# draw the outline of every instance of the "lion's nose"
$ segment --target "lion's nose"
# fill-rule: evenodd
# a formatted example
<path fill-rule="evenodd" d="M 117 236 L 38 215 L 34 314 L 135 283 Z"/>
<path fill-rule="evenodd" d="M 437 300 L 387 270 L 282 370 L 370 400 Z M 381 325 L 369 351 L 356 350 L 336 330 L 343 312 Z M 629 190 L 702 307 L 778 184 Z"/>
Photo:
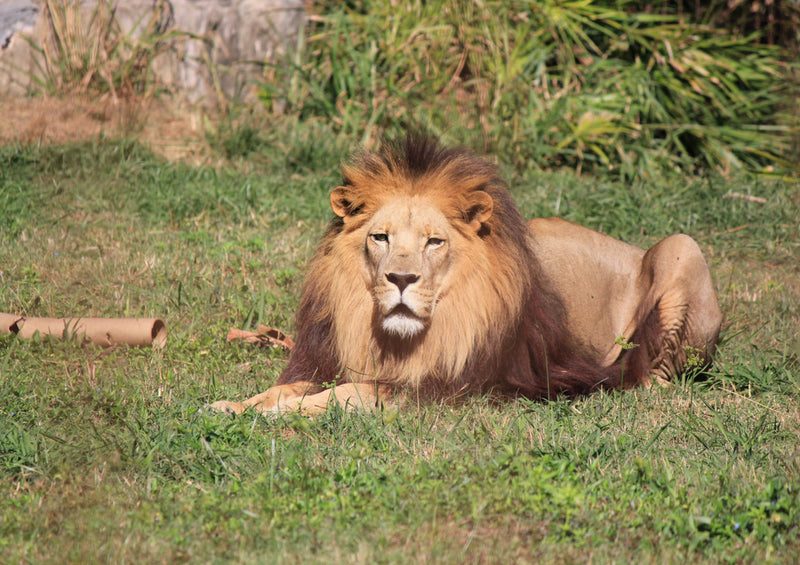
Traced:
<path fill-rule="evenodd" d="M 386 277 L 389 282 L 397 286 L 401 294 L 402 294 L 407 286 L 414 283 L 419 280 L 419 276 L 415 274 L 411 273 L 387 273 Z"/>

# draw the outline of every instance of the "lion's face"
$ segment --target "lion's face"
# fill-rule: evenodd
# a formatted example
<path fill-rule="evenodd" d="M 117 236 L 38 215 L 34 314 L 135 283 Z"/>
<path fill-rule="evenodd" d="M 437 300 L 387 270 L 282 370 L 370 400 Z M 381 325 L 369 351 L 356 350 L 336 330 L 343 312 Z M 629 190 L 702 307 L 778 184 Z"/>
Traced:
<path fill-rule="evenodd" d="M 472 315 L 469 310 L 457 307 L 457 295 L 481 292 L 488 278 L 482 274 L 491 267 L 489 247 L 483 237 L 489 231 L 485 224 L 493 214 L 493 198 L 480 188 L 488 181 L 483 176 L 461 184 L 462 190 L 454 192 L 450 175 L 399 177 L 389 171 L 384 175 L 360 177 L 358 171 L 346 169 L 349 182 L 333 190 L 331 200 L 332 211 L 342 219 L 341 229 L 331 238 L 324 265 L 330 308 L 337 331 L 337 347 L 343 365 L 352 370 L 366 372 L 372 369 L 370 358 L 365 354 L 375 347 L 401 346 L 393 351 L 418 351 L 419 361 L 400 368 L 411 381 L 425 374 L 432 363 L 445 362 L 451 365 L 441 371 L 450 372 L 466 361 L 466 355 L 439 353 L 456 342 L 474 345 L 480 342 L 486 323 L 480 314 Z"/>
<path fill-rule="evenodd" d="M 443 191 L 417 195 L 410 189 L 372 202 L 365 208 L 358 189 L 345 185 L 334 190 L 331 196 L 332 210 L 344 220 L 345 228 L 342 243 L 353 252 L 363 254 L 367 283 L 375 305 L 373 322 L 386 336 L 412 340 L 429 328 L 437 306 L 447 293 L 452 275 L 469 256 L 480 228 L 492 214 L 493 202 L 486 192 L 475 190 L 459 199 L 454 199 Z"/>
<path fill-rule="evenodd" d="M 388 334 L 407 339 L 412 338 L 425 330 L 434 314 L 436 305 L 445 290 L 452 259 L 452 246 L 458 244 L 459 235 L 444 215 L 435 205 L 419 197 L 392 200 L 380 208 L 362 229 L 367 267 L 372 280 L 372 288 L 380 327 Z"/>

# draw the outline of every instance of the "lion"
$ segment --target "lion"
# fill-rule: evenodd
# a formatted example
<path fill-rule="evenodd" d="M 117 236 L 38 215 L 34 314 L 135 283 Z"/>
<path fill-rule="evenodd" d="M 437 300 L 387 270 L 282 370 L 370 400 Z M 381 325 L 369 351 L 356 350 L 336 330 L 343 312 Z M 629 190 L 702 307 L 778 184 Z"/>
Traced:
<path fill-rule="evenodd" d="M 244 402 L 218 401 L 211 407 L 238 414 L 249 408 L 268 413 L 295 410 L 318 413 L 333 403 L 343 406 L 370 409 L 407 400 L 451 399 L 473 394 L 546 399 L 584 395 L 600 389 L 620 389 L 669 381 L 692 364 L 709 365 L 717 343 L 722 318 L 709 270 L 697 243 L 687 235 L 671 235 L 647 251 L 559 218 L 524 220 L 494 164 L 465 149 L 447 148 L 427 136 L 408 135 L 405 140 L 391 143 L 380 153 L 361 151 L 343 165 L 344 183 L 332 191 L 330 201 L 334 216 L 310 265 L 296 317 L 296 346 L 276 385 Z"/>

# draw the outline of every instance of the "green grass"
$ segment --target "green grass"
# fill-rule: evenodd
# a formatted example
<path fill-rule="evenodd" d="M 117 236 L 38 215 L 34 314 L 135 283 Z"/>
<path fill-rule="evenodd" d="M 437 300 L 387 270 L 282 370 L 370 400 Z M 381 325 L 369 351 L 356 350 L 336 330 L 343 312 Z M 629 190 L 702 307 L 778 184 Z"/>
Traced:
<path fill-rule="evenodd" d="M 55 341 L 0 337 L 0 551 L 8 562 L 242 562 L 297 563 L 770 562 L 793 563 L 800 552 L 800 345 L 796 328 L 800 313 L 800 194 L 797 184 L 753 178 L 663 176 L 631 183 L 503 167 L 526 216 L 556 214 L 643 246 L 678 230 L 695 236 L 709 259 L 726 318 L 718 362 L 707 377 L 688 376 L 671 388 L 600 394 L 574 401 L 494 403 L 479 397 L 459 406 L 430 405 L 376 414 L 329 412 L 317 418 L 229 416 L 201 411 L 207 401 L 248 397 L 275 382 L 286 355 L 225 341 L 228 328 L 268 324 L 291 330 L 303 269 L 329 217 L 327 193 L 339 181 L 337 162 L 351 148 L 320 123 L 275 129 L 231 146 L 235 164 L 214 169 L 164 163 L 137 143 L 104 139 L 71 147 L 0 147 L 0 310 L 34 315 L 162 316 L 170 331 L 166 349 L 100 349 Z M 766 204 L 725 196 L 731 192 L 765 197 Z"/>

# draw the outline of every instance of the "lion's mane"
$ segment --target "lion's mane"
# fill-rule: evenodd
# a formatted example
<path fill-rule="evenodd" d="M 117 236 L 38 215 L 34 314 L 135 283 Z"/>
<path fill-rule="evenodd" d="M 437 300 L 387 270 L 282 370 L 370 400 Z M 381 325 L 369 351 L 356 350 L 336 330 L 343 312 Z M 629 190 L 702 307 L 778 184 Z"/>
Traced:
<path fill-rule="evenodd" d="M 353 198 L 345 203 L 355 223 L 366 221 L 387 199 L 422 194 L 434 200 L 451 224 L 470 239 L 469 256 L 456 257 L 451 268 L 456 269 L 458 285 L 444 292 L 427 331 L 410 341 L 385 336 L 377 332 L 362 247 L 349 240 L 348 227 L 340 217 L 332 220 L 308 271 L 296 319 L 296 347 L 277 384 L 311 381 L 315 383 L 370 382 L 397 387 L 409 387 L 426 396 L 450 396 L 466 392 L 487 391 L 538 398 L 587 393 L 599 387 L 610 388 L 636 384 L 649 367 L 636 350 L 626 352 L 610 367 L 596 367 L 576 357 L 564 327 L 565 311 L 553 290 L 553 281 L 543 280 L 532 247 L 531 233 L 494 165 L 464 149 L 443 147 L 428 137 L 411 135 L 380 153 L 362 152 L 344 166 L 344 185 Z M 490 194 L 494 212 L 477 233 L 467 233 L 469 193 L 479 190 Z"/>

